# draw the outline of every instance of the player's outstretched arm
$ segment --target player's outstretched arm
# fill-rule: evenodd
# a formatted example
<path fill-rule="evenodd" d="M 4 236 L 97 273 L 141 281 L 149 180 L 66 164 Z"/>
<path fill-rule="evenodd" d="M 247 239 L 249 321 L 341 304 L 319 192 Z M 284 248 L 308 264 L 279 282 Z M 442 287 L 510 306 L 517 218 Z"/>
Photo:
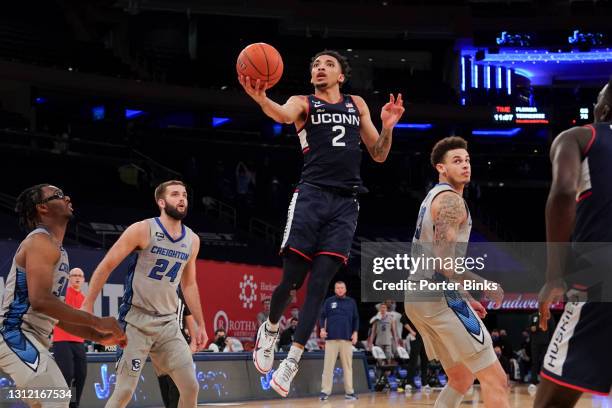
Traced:
<path fill-rule="evenodd" d="M 26 276 L 28 291 L 28 299 L 33 310 L 44 314 L 61 322 L 77 325 L 87 326 L 100 331 L 110 333 L 120 337 L 123 332 L 113 317 L 114 324 L 106 319 L 100 318 L 83 311 L 75 309 L 67 305 L 58 298 L 58 294 L 52 293 L 53 288 L 57 283 L 53 281 L 53 266 L 60 260 L 60 251 L 47 235 L 37 234 L 24 242 L 22 249 L 24 253 Z"/>
<path fill-rule="evenodd" d="M 360 117 L 361 137 L 373 160 L 381 163 L 385 161 L 391 148 L 392 136 L 392 131 L 404 112 L 402 95 L 398 94 L 397 100 L 391 93 L 389 102 L 384 105 L 381 111 L 382 129 L 380 133 L 377 131 L 371 119 L 370 111 L 364 99 L 358 96 L 352 96 L 360 113 Z"/>
<path fill-rule="evenodd" d="M 194 238 L 192 246 L 192 253 L 190 258 L 184 268 L 181 279 L 181 287 L 185 301 L 197 325 L 196 330 L 192 337 L 195 337 L 197 349 L 202 350 L 206 345 L 208 338 L 202 311 L 200 297 L 196 277 L 196 261 L 200 246 L 200 240 L 198 236 L 194 234 Z"/>
<path fill-rule="evenodd" d="M 456 193 L 450 191 L 446 191 L 441 193 L 433 199 L 431 211 L 434 222 L 434 233 L 433 252 L 436 257 L 443 259 L 447 257 L 455 258 L 455 249 L 457 237 L 457 233 L 461 224 L 467 220 L 467 213 L 463 199 Z M 443 268 L 440 272 L 450 279 L 455 274 L 454 270 Z"/>
<path fill-rule="evenodd" d="M 147 247 L 149 239 L 149 227 L 147 221 L 140 221 L 129 226 L 111 248 L 100 263 L 96 268 L 89 283 L 88 292 L 81 309 L 92 312 L 94 303 L 112 271 L 134 250 Z"/>
<path fill-rule="evenodd" d="M 124 348 L 127 343 L 127 339 L 125 333 L 121 331 L 122 335 L 117 335 L 111 332 L 103 333 L 90 326 L 85 326 L 59 321 L 57 326 L 69 333 L 79 337 L 105 345 L 118 345 Z M 107 317 L 101 319 L 108 319 L 110 324 L 113 320 L 118 325 L 114 317 Z"/>
<path fill-rule="evenodd" d="M 256 82 L 254 86 L 248 76 L 246 77 L 241 75 L 237 78 L 247 94 L 260 105 L 263 112 L 272 119 L 279 123 L 291 124 L 296 122 L 302 117 L 308 108 L 306 99 L 302 96 L 291 96 L 285 104 L 281 105 L 273 101 L 266 96 L 265 90 L 267 83 L 263 88 L 259 79 Z"/>

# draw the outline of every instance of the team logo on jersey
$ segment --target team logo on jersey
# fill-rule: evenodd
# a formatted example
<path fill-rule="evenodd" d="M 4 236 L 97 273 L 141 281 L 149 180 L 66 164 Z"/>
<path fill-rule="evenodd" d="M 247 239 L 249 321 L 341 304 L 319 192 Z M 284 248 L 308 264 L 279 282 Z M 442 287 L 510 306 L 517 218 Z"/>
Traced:
<path fill-rule="evenodd" d="M 141 368 L 141 359 L 132 359 L 132 371 L 139 371 Z"/>
<path fill-rule="evenodd" d="M 238 299 L 242 301 L 242 307 L 246 309 L 253 309 L 253 302 L 257 300 L 257 296 L 256 292 L 257 286 L 253 279 L 253 275 L 245 275 L 243 276 L 243 280 L 240 285 L 241 292 Z"/>
<path fill-rule="evenodd" d="M 187 246 L 187 244 L 183 243 L 182 245 L 181 243 L 181 248 L 186 248 Z"/>
<path fill-rule="evenodd" d="M 155 235 L 157 239 L 157 241 L 160 241 L 164 239 L 165 237 L 164 233 L 160 232 L 156 232 Z"/>
<path fill-rule="evenodd" d="M 337 307 L 337 302 L 332 302 L 331 304 L 331 308 L 334 309 L 338 308 Z"/>
<path fill-rule="evenodd" d="M 350 113 L 354 113 L 357 111 L 353 108 L 349 108 L 348 111 Z"/>
<path fill-rule="evenodd" d="M 314 101 L 313 105 L 314 105 L 315 108 L 318 108 L 324 105 L 324 103 L 319 101 Z"/>
<path fill-rule="evenodd" d="M 352 103 L 348 102 L 345 104 L 346 108 L 353 108 L 354 106 Z"/>
<path fill-rule="evenodd" d="M 325 109 L 319 108 L 321 109 L 317 109 L 316 111 L 317 113 L 321 113 L 325 112 Z"/>

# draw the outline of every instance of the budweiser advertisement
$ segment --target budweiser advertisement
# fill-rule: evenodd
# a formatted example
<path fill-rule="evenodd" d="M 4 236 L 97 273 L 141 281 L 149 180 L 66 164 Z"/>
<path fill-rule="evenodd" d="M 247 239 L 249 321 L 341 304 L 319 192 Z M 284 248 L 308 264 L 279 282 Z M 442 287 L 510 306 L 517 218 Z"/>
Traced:
<path fill-rule="evenodd" d="M 259 324 L 258 314 L 261 320 L 265 307 L 264 301 L 270 299 L 274 290 L 281 280 L 282 276 L 282 269 L 278 267 L 273 267 L 206 260 L 197 260 L 197 278 L 203 309 L 207 332 L 212 341 L 215 331 L 219 328 L 225 329 L 229 337 L 234 337 L 240 340 L 246 349 L 252 349 Z M 281 328 L 287 324 L 292 315 L 296 315 L 303 302 L 304 289 L 293 295 L 291 301 L 280 321 Z"/>

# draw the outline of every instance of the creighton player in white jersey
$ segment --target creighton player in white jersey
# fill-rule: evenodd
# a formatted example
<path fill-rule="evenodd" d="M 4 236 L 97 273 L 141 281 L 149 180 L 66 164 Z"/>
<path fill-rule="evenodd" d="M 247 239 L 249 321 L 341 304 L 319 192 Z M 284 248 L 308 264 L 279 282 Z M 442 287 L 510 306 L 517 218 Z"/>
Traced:
<path fill-rule="evenodd" d="M 432 298 L 430 293 L 427 299 L 418 299 L 417 294 L 406 293 L 405 312 L 422 336 L 428 357 L 440 360 L 449 380 L 435 402 L 435 408 L 455 408 L 459 406 L 464 395 L 472 385 L 475 377 L 479 379 L 485 406 L 499 408 L 509 407 L 508 391 L 506 376 L 494 352 L 490 335 L 480 319 L 486 315 L 486 310 L 465 291 L 444 290 Z M 470 181 L 471 169 L 466 140 L 459 137 L 448 137 L 439 141 L 434 147 L 431 154 L 431 163 L 439 174 L 439 183 L 431 189 L 420 208 L 413 246 L 424 250 L 427 255 L 443 259 L 447 257 L 464 256 L 458 246 L 467 246 L 472 224 L 468 208 L 462 196 L 464 188 Z M 461 282 L 468 279 L 482 281 L 478 276 L 468 271 L 459 275 L 452 269 L 441 268 L 436 270 L 420 270 L 410 277 L 411 280 L 425 279 L 438 282 L 445 281 Z M 500 287 L 499 290 L 485 293 L 499 305 L 504 297 Z"/>
<path fill-rule="evenodd" d="M 0 369 L 11 376 L 17 387 L 26 391 L 34 389 L 56 390 L 57 394 L 55 399 L 29 399 L 24 401 L 32 406 L 41 407 L 68 407 L 70 399 L 66 382 L 49 351 L 51 335 L 55 324 L 72 334 L 104 344 L 125 344 L 125 336 L 115 317 L 99 318 L 88 313 L 74 309 L 62 302 L 69 277 L 68 257 L 62 245 L 67 225 L 72 216 L 72 205 L 70 199 L 59 188 L 46 184 L 39 184 L 26 189 L 18 196 L 15 210 L 18 214 L 20 225 L 30 232 L 18 247 L 7 279 L 0 311 Z"/>
<path fill-rule="evenodd" d="M 124 325 L 128 341 L 127 347 L 118 352 L 115 389 L 106 406 L 112 408 L 127 406 L 137 385 L 144 364 L 149 354 L 158 376 L 166 374 L 172 378 L 180 393 L 179 407 L 196 407 L 199 386 L 195 376 L 191 350 L 181 332 L 176 316 L 178 305 L 178 287 L 180 283 L 185 300 L 197 324 L 196 332 L 192 334 L 198 350 L 202 349 L 208 340 L 205 329 L 196 279 L 196 260 L 200 245 L 199 237 L 181 221 L 187 214 L 188 204 L 186 188 L 184 182 L 173 180 L 160 184 L 155 191 L 155 198 L 161 212 L 160 216 L 135 223 L 126 229 L 95 270 L 90 282 L 89 293 L 82 306 L 87 310 L 92 310 L 94 303 L 109 275 L 130 253 L 135 252 L 136 258 L 126 279 L 125 293 L 119 312 L 119 321 Z"/>

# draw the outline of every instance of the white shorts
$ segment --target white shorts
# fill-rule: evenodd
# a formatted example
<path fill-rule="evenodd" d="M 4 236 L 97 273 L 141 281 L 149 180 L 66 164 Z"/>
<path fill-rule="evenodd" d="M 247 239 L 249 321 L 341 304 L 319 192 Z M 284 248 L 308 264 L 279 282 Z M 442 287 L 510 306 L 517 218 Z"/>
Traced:
<path fill-rule="evenodd" d="M 13 330 L 4 333 L 0 338 L 0 370 L 10 376 L 18 389 L 22 389 L 26 391 L 36 389 L 42 391 L 55 393 L 61 391 L 67 398 L 59 398 L 40 400 L 34 398 L 23 401 L 31 405 L 40 404 L 41 407 L 69 407 L 70 398 L 67 393 L 68 387 L 64 377 L 48 349 L 33 335 L 22 330 Z"/>
<path fill-rule="evenodd" d="M 495 363 L 497 359 L 493 349 L 491 337 L 484 325 L 471 306 L 455 291 L 447 291 L 436 301 L 405 301 L 405 310 L 407 315 L 421 335 L 429 358 L 439 360 L 444 368 L 448 369 L 462 362 L 471 372 L 475 373 Z"/>

